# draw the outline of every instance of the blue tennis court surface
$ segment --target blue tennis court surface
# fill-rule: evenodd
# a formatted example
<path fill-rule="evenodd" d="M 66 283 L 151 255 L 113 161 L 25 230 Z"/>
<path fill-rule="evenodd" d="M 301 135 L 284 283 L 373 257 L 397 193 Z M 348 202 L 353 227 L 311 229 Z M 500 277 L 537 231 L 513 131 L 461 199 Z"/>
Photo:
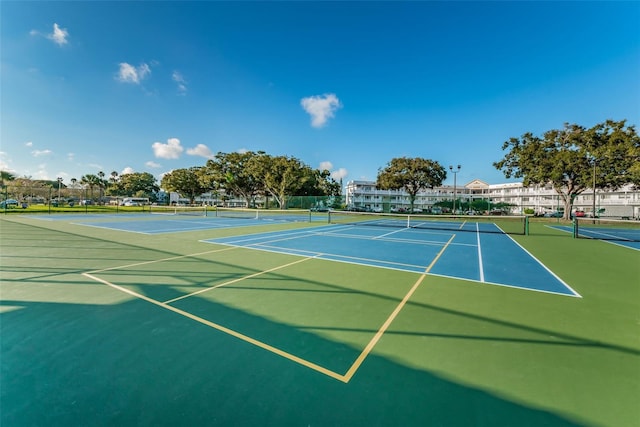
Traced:
<path fill-rule="evenodd" d="M 437 231 L 402 228 L 392 230 L 376 227 L 340 225 L 332 225 L 307 229 L 290 230 L 203 240 L 205 242 L 323 259 L 421 273 L 425 273 L 474 281 L 483 283 L 578 297 L 577 293 L 517 243 L 507 235 L 486 233 Z"/>
<path fill-rule="evenodd" d="M 323 259 L 456 278 L 490 284 L 570 296 L 580 297 L 574 290 L 506 234 L 473 231 L 483 229 L 470 222 L 465 228 L 457 231 L 353 225 L 326 225 L 311 228 L 241 235 L 230 237 L 202 240 L 205 242 Z M 44 220 L 66 220 L 79 225 L 146 234 L 158 234 L 224 228 L 248 227 L 273 223 L 291 222 L 291 218 L 248 219 L 205 217 L 165 216 L 116 214 L 112 215 L 44 215 L 36 218 Z"/>
<path fill-rule="evenodd" d="M 259 225 L 297 222 L 309 222 L 309 218 L 293 217 L 284 216 L 259 219 L 231 218 L 208 216 L 157 215 L 131 214 L 97 215 L 93 214 L 67 214 L 63 215 L 41 215 L 28 217 L 49 221 L 66 221 L 79 225 L 145 234 L 158 234 L 224 228 L 230 228 L 247 227 Z M 319 217 L 310 220 L 321 222 L 327 222 Z"/>
<path fill-rule="evenodd" d="M 580 237 L 589 239 L 600 240 L 613 244 L 640 251 L 640 229 L 615 229 L 604 227 L 582 227 L 580 230 Z M 549 227 L 569 233 L 573 233 L 575 228 L 571 225 L 555 225 Z"/>

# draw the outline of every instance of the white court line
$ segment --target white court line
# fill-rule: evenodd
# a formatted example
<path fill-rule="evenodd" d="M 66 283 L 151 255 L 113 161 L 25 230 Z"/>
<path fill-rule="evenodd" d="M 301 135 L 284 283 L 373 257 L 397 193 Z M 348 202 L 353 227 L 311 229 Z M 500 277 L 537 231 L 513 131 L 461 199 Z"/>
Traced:
<path fill-rule="evenodd" d="M 573 293 L 575 297 L 582 298 L 582 296 L 578 293 L 565 282 L 551 270 L 543 263 L 539 260 L 532 254 L 515 240 L 509 235 L 505 234 L 511 240 L 540 265 L 568 289 Z M 544 290 L 540 292 L 545 292 Z"/>
<path fill-rule="evenodd" d="M 477 249 L 478 247 L 478 258 L 479 266 L 480 280 L 481 282 L 485 282 L 484 272 L 483 267 L 483 263 L 481 245 L 479 227 L 479 225 L 476 221 Z"/>
<path fill-rule="evenodd" d="M 305 253 L 303 252 L 316 253 L 315 257 L 323 260 L 340 261 L 344 259 L 347 260 L 354 260 L 358 261 L 360 265 L 370 266 L 372 264 L 361 264 L 365 262 L 373 263 L 377 267 L 388 268 L 378 264 L 386 264 L 396 266 L 401 266 L 422 269 L 427 267 L 424 265 L 418 265 L 388 261 L 359 257 L 335 254 L 331 253 L 319 253 L 312 251 L 307 251 L 283 248 L 276 246 L 272 247 L 265 245 L 256 245 L 251 248 L 273 252 L 281 253 L 298 256 L 311 256 L 307 254 L 302 255 L 295 252 Z M 338 260 L 327 257 L 335 257 L 340 259 Z M 354 261 L 349 263 L 355 263 Z M 407 271 L 406 269 L 402 271 Z"/>
<path fill-rule="evenodd" d="M 401 228 L 402 229 L 400 229 L 387 233 L 377 236 L 373 237 L 373 240 L 380 239 L 381 239 L 387 236 L 404 231 L 405 230 Z"/>
<path fill-rule="evenodd" d="M 239 248 L 239 246 L 226 247 L 226 248 L 207 251 L 192 254 L 175 256 L 156 260 L 145 261 L 129 264 L 113 267 L 106 268 L 87 272 L 87 273 L 92 274 L 132 267 L 173 260 L 190 257 L 194 257 L 208 254 L 226 251 Z"/>
<path fill-rule="evenodd" d="M 284 268 L 303 262 L 316 258 L 315 256 L 311 256 L 283 265 L 277 266 L 273 268 L 248 275 L 226 282 L 188 294 L 169 300 L 162 302 L 165 304 L 170 304 L 176 301 L 180 300 L 206 292 L 218 288 L 242 281 L 252 278 Z"/>

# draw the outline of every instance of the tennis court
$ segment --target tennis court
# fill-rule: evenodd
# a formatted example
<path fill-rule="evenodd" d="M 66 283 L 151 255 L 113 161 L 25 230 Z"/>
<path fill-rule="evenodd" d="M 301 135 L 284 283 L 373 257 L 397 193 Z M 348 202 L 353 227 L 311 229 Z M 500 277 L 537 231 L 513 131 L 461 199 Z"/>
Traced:
<path fill-rule="evenodd" d="M 572 225 L 556 225 L 554 228 L 570 233 L 576 238 L 585 239 L 593 239 L 602 241 L 636 250 L 640 250 L 640 221 L 634 220 L 628 220 L 599 218 L 595 219 L 585 218 L 575 218 Z"/>
<path fill-rule="evenodd" d="M 577 239 L 544 223 L 532 224 L 531 234 L 493 232 L 483 223 L 447 224 L 437 229 L 323 222 L 315 220 L 146 215 L 130 216 L 20 216 L 0 218 L 2 275 L 0 315 L 2 318 L 2 425 L 159 425 L 517 425 L 632 425 L 640 414 L 635 404 L 640 389 L 639 360 L 638 323 L 638 252 L 592 239 Z"/>
<path fill-rule="evenodd" d="M 323 259 L 413 272 L 434 274 L 484 283 L 573 296 L 579 296 L 574 290 L 506 234 L 489 234 L 477 231 L 467 232 L 444 231 L 452 224 L 442 223 L 443 230 L 431 231 L 406 227 L 391 231 L 367 224 L 363 225 L 341 225 L 283 232 L 272 232 L 205 240 L 207 242 Z M 480 230 L 479 223 L 468 220 L 464 225 L 471 230 Z"/>

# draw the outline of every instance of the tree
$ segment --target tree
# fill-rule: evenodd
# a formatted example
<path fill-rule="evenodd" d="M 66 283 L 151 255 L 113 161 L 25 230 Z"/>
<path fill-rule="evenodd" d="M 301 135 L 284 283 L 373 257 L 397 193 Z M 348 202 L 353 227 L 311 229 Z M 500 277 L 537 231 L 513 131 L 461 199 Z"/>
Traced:
<path fill-rule="evenodd" d="M 409 195 L 411 212 L 413 209 L 416 195 L 423 190 L 441 185 L 446 178 L 447 174 L 445 168 L 436 161 L 420 158 L 410 158 L 402 157 L 400 158 L 393 158 L 384 169 L 379 169 L 377 178 L 376 187 L 383 190 L 397 190 L 404 189 Z"/>
<path fill-rule="evenodd" d="M 120 176 L 117 182 L 116 188 L 117 194 L 125 196 L 147 197 L 154 200 L 155 195 L 160 189 L 154 176 L 147 172 L 135 172 L 121 175 Z"/>
<path fill-rule="evenodd" d="M 4 187 L 10 181 L 12 181 L 16 179 L 15 175 L 9 172 L 5 171 L 0 171 L 0 187 Z"/>
<path fill-rule="evenodd" d="M 340 183 L 336 181 L 331 177 L 331 173 L 327 170 L 312 169 L 306 165 L 304 172 L 308 176 L 303 185 L 296 195 L 307 196 L 341 196 L 341 188 Z"/>
<path fill-rule="evenodd" d="M 507 178 L 523 178 L 523 186 L 535 184 L 544 185 L 551 183 L 563 201 L 564 207 L 564 219 L 570 219 L 574 198 L 595 184 L 595 189 L 615 189 L 627 183 L 640 184 L 640 140 L 634 126 L 626 125 L 626 120 L 618 121 L 607 120 L 588 129 L 576 124 L 565 124 L 563 129 L 546 131 L 541 138 L 527 132 L 519 138 L 511 138 L 503 144 L 502 149 L 507 151 L 505 158 L 493 164 L 497 169 L 502 170 Z"/>
<path fill-rule="evenodd" d="M 97 175 L 99 179 L 98 184 L 100 192 L 100 204 L 104 203 L 103 202 L 104 189 L 105 189 L 108 183 L 104 178 L 105 177 L 105 173 L 103 171 L 99 171 Z"/>
<path fill-rule="evenodd" d="M 264 189 L 268 194 L 272 195 L 281 209 L 286 209 L 286 197 L 294 195 L 309 181 L 313 179 L 314 175 L 310 168 L 294 157 L 263 155 L 256 159 L 257 162 L 252 169 Z"/>
<path fill-rule="evenodd" d="M 202 167 L 192 167 L 187 169 L 176 169 L 164 175 L 161 182 L 162 188 L 169 192 L 176 192 L 181 195 L 189 198 L 192 205 L 195 201 L 195 197 L 199 196 L 207 191 L 207 188 L 203 186 L 200 175 Z"/>
<path fill-rule="evenodd" d="M 101 179 L 96 175 L 92 174 L 89 174 L 82 176 L 80 182 L 84 185 L 88 186 L 90 190 L 90 197 L 92 201 L 94 198 L 93 193 L 93 189 L 96 187 L 100 187 L 101 185 Z"/>
<path fill-rule="evenodd" d="M 224 188 L 227 195 L 235 195 L 245 199 L 246 207 L 261 188 L 260 183 L 256 180 L 255 171 L 251 169 L 250 163 L 255 157 L 264 155 L 263 151 L 257 153 L 250 151 L 242 153 L 224 153 L 220 152 L 216 154 L 215 158 L 207 161 L 205 170 L 201 171 L 202 185 L 210 189 Z"/>

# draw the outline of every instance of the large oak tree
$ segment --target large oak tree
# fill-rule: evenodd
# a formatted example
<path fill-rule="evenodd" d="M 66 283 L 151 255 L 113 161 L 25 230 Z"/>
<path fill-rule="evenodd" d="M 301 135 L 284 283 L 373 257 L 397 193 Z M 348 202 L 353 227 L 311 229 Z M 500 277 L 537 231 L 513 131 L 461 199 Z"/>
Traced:
<path fill-rule="evenodd" d="M 414 203 L 417 195 L 420 191 L 440 186 L 446 178 L 447 174 L 445 168 L 436 161 L 422 158 L 412 158 L 402 157 L 392 159 L 385 168 L 379 170 L 376 184 L 377 188 L 384 190 L 397 190 L 404 189 L 409 195 L 411 212 L 413 209 Z"/>
<path fill-rule="evenodd" d="M 576 124 L 565 124 L 562 129 L 546 131 L 541 138 L 529 132 L 518 138 L 513 137 L 503 143 L 502 149 L 506 151 L 504 158 L 493 165 L 498 169 L 502 170 L 507 178 L 523 178 L 523 186 L 535 184 L 544 185 L 551 183 L 564 202 L 564 219 L 570 218 L 574 198 L 595 184 L 595 189 L 615 189 L 629 182 L 640 186 L 640 140 L 633 125 L 626 125 L 626 120 L 619 121 L 607 120 L 588 129 Z"/>
<path fill-rule="evenodd" d="M 176 169 L 164 175 L 161 184 L 166 191 L 178 193 L 189 198 L 190 204 L 194 204 L 195 198 L 206 192 L 208 188 L 202 185 L 201 175 L 202 171 L 202 167 L 190 167 L 192 168 L 180 169 Z"/>

